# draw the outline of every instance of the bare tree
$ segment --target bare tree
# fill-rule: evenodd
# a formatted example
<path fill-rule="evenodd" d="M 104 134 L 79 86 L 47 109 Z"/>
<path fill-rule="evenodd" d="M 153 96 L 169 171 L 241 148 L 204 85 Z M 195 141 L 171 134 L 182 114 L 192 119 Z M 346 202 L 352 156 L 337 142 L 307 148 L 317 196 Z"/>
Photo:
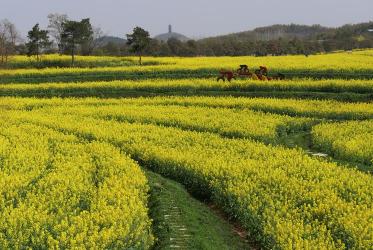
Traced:
<path fill-rule="evenodd" d="M 82 44 L 81 51 L 82 55 L 91 55 L 96 48 L 102 45 L 102 42 L 100 38 L 104 37 L 104 33 L 100 27 L 92 27 L 93 34 L 92 35 L 89 40 Z"/>
<path fill-rule="evenodd" d="M 62 52 L 61 47 L 61 35 L 63 32 L 63 24 L 67 22 L 68 20 L 68 16 L 65 14 L 52 13 L 48 15 L 49 22 L 48 29 L 49 34 L 54 38 L 54 41 L 57 46 L 60 53 Z"/>
<path fill-rule="evenodd" d="M 17 40 L 19 37 L 19 35 L 14 24 L 9 21 L 5 19 L 5 20 L 0 21 L 0 63 L 1 65 L 5 65 L 9 61 L 9 57 L 15 53 L 16 44 Z"/>

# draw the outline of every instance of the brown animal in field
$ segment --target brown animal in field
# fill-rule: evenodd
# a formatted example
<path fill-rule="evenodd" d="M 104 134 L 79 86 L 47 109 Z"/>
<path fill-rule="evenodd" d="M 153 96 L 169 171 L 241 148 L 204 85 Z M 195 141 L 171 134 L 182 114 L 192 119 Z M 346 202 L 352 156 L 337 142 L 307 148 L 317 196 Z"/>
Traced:
<path fill-rule="evenodd" d="M 253 80 L 260 80 L 264 81 L 271 80 L 281 80 L 285 79 L 285 75 L 280 73 L 279 73 L 275 76 L 269 77 L 268 74 L 268 68 L 265 66 L 261 66 L 253 73 L 250 72 L 248 66 L 246 65 L 240 65 L 240 68 L 237 69 L 236 72 L 229 70 L 220 69 L 220 75 L 217 79 L 217 81 L 221 80 L 225 81 L 227 79 L 230 83 L 232 79 L 236 79 L 236 77 L 243 77 L 250 78 Z"/>
<path fill-rule="evenodd" d="M 228 70 L 221 69 L 220 71 L 220 75 L 217 79 L 217 81 L 222 80 L 225 82 L 225 79 L 227 79 L 230 83 L 232 79 L 235 79 L 235 76 L 233 72 Z"/>

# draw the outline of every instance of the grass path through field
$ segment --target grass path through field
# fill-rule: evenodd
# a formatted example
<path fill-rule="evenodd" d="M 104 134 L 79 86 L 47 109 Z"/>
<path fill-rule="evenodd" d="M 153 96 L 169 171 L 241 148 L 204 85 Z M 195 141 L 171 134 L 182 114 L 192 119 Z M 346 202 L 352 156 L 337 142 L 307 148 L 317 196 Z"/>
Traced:
<path fill-rule="evenodd" d="M 245 238 L 238 235 L 237 231 L 241 231 L 229 223 L 221 216 L 211 209 L 205 204 L 197 200 L 190 195 L 181 184 L 161 176 L 146 169 L 146 173 L 151 189 L 150 204 L 151 216 L 153 220 L 153 230 L 158 239 L 154 248 L 155 250 L 172 249 L 199 249 L 204 250 L 223 249 L 236 250 L 253 249 Z"/>

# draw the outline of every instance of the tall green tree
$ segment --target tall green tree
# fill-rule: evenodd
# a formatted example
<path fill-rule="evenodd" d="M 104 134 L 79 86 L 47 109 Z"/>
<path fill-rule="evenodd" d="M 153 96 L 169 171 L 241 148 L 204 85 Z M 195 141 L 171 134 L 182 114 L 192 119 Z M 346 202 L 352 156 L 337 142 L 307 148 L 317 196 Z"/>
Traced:
<path fill-rule="evenodd" d="M 63 30 L 61 34 L 61 46 L 64 52 L 69 53 L 72 58 L 72 66 L 74 66 L 75 60 L 75 56 L 78 50 L 78 46 L 81 46 L 91 40 L 93 35 L 93 31 L 91 23 L 89 18 L 83 19 L 79 22 L 77 21 L 67 21 L 62 24 Z"/>
<path fill-rule="evenodd" d="M 28 32 L 28 40 L 30 40 L 26 43 L 27 51 L 27 56 L 31 56 L 35 55 L 37 59 L 38 63 L 40 60 L 40 56 L 43 50 L 47 48 L 52 44 L 49 40 L 48 31 L 46 30 L 41 30 L 38 23 Z"/>
<path fill-rule="evenodd" d="M 145 49 L 149 46 L 151 39 L 148 31 L 145 30 L 140 27 L 135 27 L 132 34 L 127 34 L 127 45 L 130 45 L 130 51 L 137 54 L 139 57 L 139 64 L 142 65 L 142 54 Z"/>

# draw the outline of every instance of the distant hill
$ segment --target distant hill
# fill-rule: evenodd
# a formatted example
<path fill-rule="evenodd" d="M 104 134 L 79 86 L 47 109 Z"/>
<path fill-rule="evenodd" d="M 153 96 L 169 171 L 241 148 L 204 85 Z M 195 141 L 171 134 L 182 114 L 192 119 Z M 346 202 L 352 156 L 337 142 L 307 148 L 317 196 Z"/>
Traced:
<path fill-rule="evenodd" d="M 154 39 L 155 39 L 159 41 L 167 42 L 170 38 L 174 38 L 182 42 L 185 42 L 191 39 L 182 34 L 178 33 L 172 31 L 172 27 L 173 26 L 169 25 L 169 29 L 168 33 L 161 34 L 154 37 Z"/>
<path fill-rule="evenodd" d="M 126 40 L 122 38 L 111 36 L 104 36 L 97 39 L 97 43 L 101 46 L 105 46 L 110 43 L 112 43 L 116 45 L 122 45 L 126 44 Z"/>
<path fill-rule="evenodd" d="M 366 22 L 368 23 L 353 24 L 349 24 L 336 28 L 324 27 L 320 25 L 299 25 L 295 24 L 285 25 L 277 24 L 275 25 L 257 28 L 253 30 L 235 33 L 213 37 L 205 38 L 198 41 L 209 41 L 213 40 L 218 41 L 234 40 L 242 42 L 253 41 L 267 41 L 276 40 L 280 38 L 289 39 L 293 39 L 295 38 L 303 40 L 332 39 L 343 36 L 344 38 L 357 36 L 364 35 L 369 36 L 373 33 L 368 30 L 373 29 L 373 22 Z"/>
<path fill-rule="evenodd" d="M 282 25 L 279 24 L 270 26 L 257 28 L 253 30 L 202 39 L 197 41 L 198 54 L 202 55 L 221 56 L 258 55 L 256 56 L 294 54 L 310 54 L 335 51 L 336 50 L 350 50 L 360 48 L 373 48 L 373 22 L 365 22 L 367 23 L 349 24 L 336 28 L 324 27 L 320 25 L 296 25 L 298 24 Z"/>
<path fill-rule="evenodd" d="M 329 28 L 318 25 L 314 25 L 310 26 L 306 25 L 296 25 L 298 24 L 282 25 L 278 24 L 273 26 L 260 27 L 250 31 L 247 31 L 212 37 L 202 39 L 199 41 L 206 40 L 226 40 L 235 39 L 242 42 L 247 41 L 266 41 L 275 40 L 281 38 L 297 38 L 301 39 L 315 37 L 320 34 L 329 32 L 333 30 L 333 28 Z"/>

